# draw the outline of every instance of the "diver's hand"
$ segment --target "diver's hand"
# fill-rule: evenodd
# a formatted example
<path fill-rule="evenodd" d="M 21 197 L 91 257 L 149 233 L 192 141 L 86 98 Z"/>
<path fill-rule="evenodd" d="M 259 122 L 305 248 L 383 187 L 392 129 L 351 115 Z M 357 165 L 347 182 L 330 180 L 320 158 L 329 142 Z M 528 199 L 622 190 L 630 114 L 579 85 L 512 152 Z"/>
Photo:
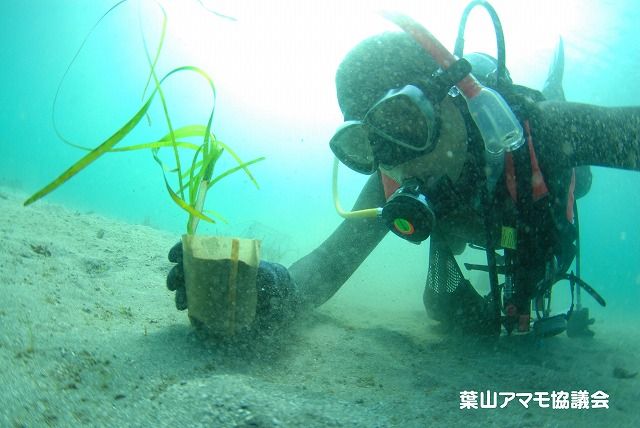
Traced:
<path fill-rule="evenodd" d="M 183 254 L 182 243 L 178 242 L 169 250 L 168 258 L 170 262 L 176 263 L 176 265 L 172 267 L 167 277 L 167 288 L 172 291 L 175 291 L 175 302 L 177 310 L 183 310 L 187 309 L 187 299 L 184 276 L 183 261 Z"/>
<path fill-rule="evenodd" d="M 293 317 L 299 308 L 300 297 L 295 283 L 288 272 L 287 268 L 277 263 L 272 263 L 264 261 L 260 261 L 257 274 L 256 283 L 258 299 L 256 313 L 258 324 L 263 326 L 272 322 L 285 320 Z M 178 242 L 170 250 L 168 255 L 169 261 L 176 263 L 170 271 L 167 277 L 167 288 L 175 293 L 175 303 L 178 310 L 187 310 L 187 299 L 184 276 L 182 243 Z"/>
<path fill-rule="evenodd" d="M 257 273 L 256 283 L 257 291 L 256 323 L 259 328 L 269 327 L 275 323 L 291 320 L 301 309 L 301 301 L 299 291 L 297 286 L 286 267 L 281 264 L 263 261 L 260 261 Z"/>

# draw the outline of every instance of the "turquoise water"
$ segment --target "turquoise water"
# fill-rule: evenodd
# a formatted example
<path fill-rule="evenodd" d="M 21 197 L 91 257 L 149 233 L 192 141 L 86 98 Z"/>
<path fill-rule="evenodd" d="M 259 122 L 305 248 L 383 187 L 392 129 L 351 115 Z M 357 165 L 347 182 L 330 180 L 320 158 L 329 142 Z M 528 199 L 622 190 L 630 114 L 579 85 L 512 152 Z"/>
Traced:
<path fill-rule="evenodd" d="M 264 155 L 267 160 L 251 168 L 261 186 L 258 191 L 242 173 L 222 181 L 209 195 L 209 205 L 230 220 L 230 224 L 203 227 L 203 231 L 228 235 L 241 234 L 258 223 L 265 230 L 270 230 L 289 246 L 286 263 L 314 249 L 340 222 L 332 207 L 330 188 L 331 155 L 327 143 L 341 118 L 334 94 L 334 71 L 343 55 L 361 38 L 391 28 L 370 11 L 386 6 L 384 2 L 271 2 L 205 2 L 208 6 L 239 18 L 235 23 L 204 11 L 197 1 L 166 2 L 169 27 L 158 70 L 162 73 L 180 65 L 196 65 L 208 71 L 216 83 L 218 92 L 214 132 L 245 160 Z M 0 76 L 2 99 L 0 106 L 0 182 L 32 194 L 78 159 L 83 153 L 59 141 L 52 126 L 52 104 L 57 88 L 70 62 L 95 23 L 115 2 L 68 0 L 60 1 L 29 0 L 18 2 L 0 2 Z M 640 12 L 633 1 L 509 2 L 493 2 L 502 19 L 507 41 L 507 64 L 515 81 L 537 88 L 542 86 L 559 33 L 564 37 L 566 50 L 565 90 L 568 100 L 606 105 L 635 105 L 640 97 L 638 78 Z M 124 124 L 140 107 L 147 70 L 140 25 L 151 47 L 157 42 L 161 16 L 154 3 L 132 1 L 113 10 L 91 34 L 62 85 L 55 120 L 62 134 L 74 141 L 92 148 Z M 607 300 L 610 306 L 602 316 L 624 319 L 635 317 L 640 299 L 640 197 L 640 173 L 595 169 L 593 189 L 580 203 L 583 238 L 583 275 Z M 161 172 L 148 152 L 108 154 L 46 198 L 82 212 L 92 211 L 134 223 L 144 223 L 179 234 L 185 230 L 186 215 L 174 205 L 165 191 Z M 182 75 L 169 83 L 166 94 L 175 124 L 204 123 L 212 103 L 206 85 Z M 411 13 L 447 45 L 452 48 L 458 18 L 466 2 L 418 2 L 393 2 L 394 6 Z M 485 18 L 471 19 L 467 33 L 468 49 L 494 52 L 494 43 Z M 151 111 L 152 125 L 143 124 L 125 143 L 147 142 L 164 135 L 162 114 L 157 103 Z M 364 179 L 345 170 L 340 184 L 345 206 L 354 199 Z M 406 260 L 422 269 L 427 249 L 407 248 Z M 403 251 L 403 244 L 388 244 L 395 251 Z M 379 251 L 371 256 L 386 259 Z M 595 308 L 587 296 L 584 303 Z"/>

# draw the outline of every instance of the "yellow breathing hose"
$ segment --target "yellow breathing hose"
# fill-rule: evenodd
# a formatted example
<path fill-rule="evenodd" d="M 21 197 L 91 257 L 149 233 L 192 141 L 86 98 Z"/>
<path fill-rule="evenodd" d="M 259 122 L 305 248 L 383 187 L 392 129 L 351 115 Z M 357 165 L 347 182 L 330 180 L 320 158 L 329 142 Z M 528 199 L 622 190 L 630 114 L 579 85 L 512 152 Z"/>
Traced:
<path fill-rule="evenodd" d="M 338 158 L 335 158 L 333 168 L 333 182 L 332 187 L 333 193 L 333 197 L 335 208 L 338 214 L 342 217 L 346 219 L 356 219 L 371 218 L 379 216 L 382 212 L 382 208 L 373 208 L 361 210 L 353 211 L 344 211 L 339 201 L 338 192 L 338 187 L 337 183 L 339 162 Z"/>

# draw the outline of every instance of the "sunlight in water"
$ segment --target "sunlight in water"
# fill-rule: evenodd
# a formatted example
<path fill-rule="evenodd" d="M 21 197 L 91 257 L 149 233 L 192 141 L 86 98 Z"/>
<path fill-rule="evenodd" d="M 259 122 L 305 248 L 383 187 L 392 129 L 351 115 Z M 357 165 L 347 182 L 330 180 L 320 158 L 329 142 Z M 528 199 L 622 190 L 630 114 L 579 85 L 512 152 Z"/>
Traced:
<path fill-rule="evenodd" d="M 221 18 L 203 8 L 196 0 L 189 2 L 164 2 L 170 18 L 169 29 L 175 31 L 171 54 L 183 56 L 211 71 L 214 78 L 223 91 L 229 91 L 238 102 L 251 103 L 251 108 L 276 117 L 279 111 L 285 111 L 288 119 L 312 120 L 317 123 L 318 117 L 327 117 L 328 121 L 340 120 L 335 100 L 333 79 L 337 65 L 349 49 L 363 38 L 382 31 L 397 30 L 392 24 L 383 20 L 376 12 L 387 9 L 402 11 L 422 23 L 452 51 L 461 15 L 467 1 L 349 1 L 301 2 L 297 1 L 249 2 L 203 1 L 204 6 L 238 20 L 236 21 Z M 546 0 L 534 2 L 492 1 L 504 27 L 507 51 L 507 65 L 518 82 L 540 87 L 560 34 L 573 40 L 583 35 L 573 33 L 587 24 L 586 13 L 595 14 L 595 9 L 581 6 L 584 2 L 571 1 L 557 2 Z M 489 15 L 478 6 L 470 16 L 467 24 L 465 52 L 482 51 L 495 55 L 495 36 Z"/>

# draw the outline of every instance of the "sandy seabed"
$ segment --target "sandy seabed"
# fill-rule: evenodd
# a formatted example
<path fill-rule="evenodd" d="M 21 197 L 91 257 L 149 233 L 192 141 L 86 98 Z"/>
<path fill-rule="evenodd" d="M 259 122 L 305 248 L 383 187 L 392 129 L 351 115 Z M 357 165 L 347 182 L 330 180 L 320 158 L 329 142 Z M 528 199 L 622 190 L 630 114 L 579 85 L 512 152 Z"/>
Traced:
<path fill-rule="evenodd" d="M 449 338 L 441 334 L 421 311 L 371 310 L 358 299 L 333 301 L 289 326 L 231 343 L 204 342 L 195 335 L 184 312 L 175 311 L 172 294 L 165 287 L 165 277 L 171 266 L 165 255 L 179 237 L 146 226 L 130 224 L 44 202 L 23 208 L 24 194 L 0 186 L 0 427 L 74 426 L 305 427 L 385 427 L 476 426 L 529 427 L 564 426 L 640 426 L 640 379 L 614 377 L 616 367 L 632 372 L 638 368 L 639 336 L 637 330 L 609 324 L 597 325 L 595 339 L 570 339 L 565 335 L 542 341 L 521 337 L 504 337 L 489 342 L 468 338 Z M 460 410 L 461 390 L 524 393 L 582 390 L 609 394 L 608 409 L 548 409 L 531 400 L 526 407 L 516 398 L 500 409 L 505 397 L 498 395 L 498 408 Z"/>

